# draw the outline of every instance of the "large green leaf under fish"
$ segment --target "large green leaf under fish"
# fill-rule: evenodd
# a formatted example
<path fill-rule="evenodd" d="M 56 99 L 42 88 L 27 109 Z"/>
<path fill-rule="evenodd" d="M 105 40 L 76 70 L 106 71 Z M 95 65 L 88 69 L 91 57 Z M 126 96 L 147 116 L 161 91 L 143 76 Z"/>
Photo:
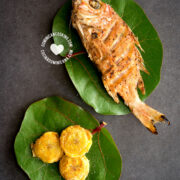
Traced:
<path fill-rule="evenodd" d="M 58 180 L 63 179 L 60 174 L 58 168 L 58 163 L 48 164 L 44 163 L 37 158 L 32 157 L 32 153 L 31 151 L 30 144 L 38 138 L 45 132 L 50 131 L 54 131 L 60 134 L 62 130 L 71 125 L 77 124 L 87 129 L 91 130 L 96 128 L 99 124 L 97 120 L 90 114 L 85 111 L 80 107 L 57 96 L 43 99 L 30 105 L 25 114 L 20 130 L 17 135 L 14 146 L 17 161 L 21 168 L 24 170 L 31 180 Z M 100 132 L 93 135 L 93 143 L 90 151 L 86 154 L 88 159 L 90 160 L 90 171 L 88 176 L 85 180 L 119 180 L 121 171 L 121 158 L 118 150 L 109 132 L 104 128 Z"/>
<path fill-rule="evenodd" d="M 160 72 L 162 61 L 162 45 L 157 33 L 141 8 L 132 0 L 105 0 L 103 1 L 111 5 L 114 9 L 123 19 L 127 23 L 134 33 L 138 38 L 141 45 L 145 52 L 141 52 L 145 63 L 145 65 L 150 74 L 148 75 L 142 72 L 142 76 L 145 84 L 146 93 L 147 94 L 143 95 L 139 92 L 141 99 L 144 100 L 149 96 L 158 84 L 160 80 Z M 130 112 L 127 106 L 126 107 L 121 99 L 120 104 L 115 103 L 111 97 L 109 96 L 104 87 L 101 80 L 101 76 L 98 72 L 96 68 L 89 59 L 87 54 L 83 54 L 75 57 L 66 62 L 66 68 L 73 83 L 78 92 L 83 100 L 88 104 L 94 108 L 96 112 L 107 115 L 121 115 L 126 114 Z M 80 39 L 77 33 L 73 28 L 69 26 L 70 22 L 71 12 L 72 8 L 71 5 L 71 1 L 68 1 L 59 11 L 55 17 L 52 28 L 53 32 L 61 32 L 67 35 L 72 38 L 73 44 L 73 48 L 74 52 L 85 51 L 83 47 Z M 57 37 L 55 37 L 54 40 L 56 44 L 60 44 L 61 40 Z"/>

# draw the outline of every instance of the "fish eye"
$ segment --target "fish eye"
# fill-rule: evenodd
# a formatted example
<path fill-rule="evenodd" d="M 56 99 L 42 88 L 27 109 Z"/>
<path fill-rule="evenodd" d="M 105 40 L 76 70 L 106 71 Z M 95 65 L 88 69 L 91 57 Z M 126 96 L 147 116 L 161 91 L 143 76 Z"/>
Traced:
<path fill-rule="evenodd" d="M 89 3 L 92 8 L 96 9 L 100 9 L 101 7 L 101 2 L 98 0 L 90 0 Z"/>

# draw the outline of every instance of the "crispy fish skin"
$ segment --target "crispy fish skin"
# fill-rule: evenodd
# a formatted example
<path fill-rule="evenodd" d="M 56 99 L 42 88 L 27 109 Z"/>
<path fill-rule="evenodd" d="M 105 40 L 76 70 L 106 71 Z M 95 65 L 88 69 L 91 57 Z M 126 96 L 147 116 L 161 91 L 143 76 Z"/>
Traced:
<path fill-rule="evenodd" d="M 129 107 L 134 114 L 141 122 L 145 127 L 149 129 L 152 133 L 157 134 L 156 126 L 155 128 L 154 123 L 165 121 L 169 122 L 165 116 L 161 113 L 153 109 L 140 100 L 139 95 L 138 97 L 137 86 L 144 95 L 145 93 L 145 89 L 143 80 L 141 76 L 140 71 L 148 72 L 145 67 L 143 59 L 138 49 L 142 49 L 138 40 L 133 33 L 126 23 L 119 16 L 113 9 L 110 5 L 106 4 L 99 0 L 73 0 L 73 9 L 71 18 L 73 27 L 77 30 L 86 49 L 90 58 L 95 65 L 102 74 L 102 80 L 105 87 L 109 95 L 113 98 L 116 103 L 119 103 L 119 96 L 124 99 L 125 104 Z"/>

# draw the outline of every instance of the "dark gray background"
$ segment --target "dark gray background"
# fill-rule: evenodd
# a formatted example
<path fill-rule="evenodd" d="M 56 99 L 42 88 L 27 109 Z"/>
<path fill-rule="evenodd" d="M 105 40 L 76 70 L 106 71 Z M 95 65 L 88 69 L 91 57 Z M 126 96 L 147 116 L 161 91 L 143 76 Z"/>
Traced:
<path fill-rule="evenodd" d="M 31 103 L 42 98 L 53 95 L 59 95 L 78 104 L 91 113 L 99 120 L 103 120 L 108 123 L 107 129 L 111 132 L 114 139 L 122 155 L 123 165 L 121 180 L 176 180 L 180 179 L 180 114 L 180 80 L 180 57 L 180 30 L 180 0 L 152 0 L 148 1 L 142 0 L 136 0 L 142 7 L 160 35 L 164 48 L 164 59 L 162 69 L 161 81 L 159 85 L 146 102 L 150 105 L 162 112 L 164 112 L 171 121 L 171 126 L 167 127 L 163 124 L 158 126 L 159 136 L 153 135 L 143 127 L 137 119 L 131 114 L 124 116 L 103 116 L 95 113 L 93 109 L 87 105 L 82 101 L 70 80 L 66 71 L 64 65 L 56 66 L 46 63 L 42 58 L 40 54 L 40 45 L 44 36 L 51 32 L 52 21 L 57 11 L 62 5 L 65 0 L 19 0 L 14 1 L 1 0 L 0 3 L 0 97 L 1 104 L 0 109 L 0 179 L 9 180 L 15 180 L 28 179 L 16 162 L 13 147 L 14 140 L 22 121 L 25 110 Z"/>

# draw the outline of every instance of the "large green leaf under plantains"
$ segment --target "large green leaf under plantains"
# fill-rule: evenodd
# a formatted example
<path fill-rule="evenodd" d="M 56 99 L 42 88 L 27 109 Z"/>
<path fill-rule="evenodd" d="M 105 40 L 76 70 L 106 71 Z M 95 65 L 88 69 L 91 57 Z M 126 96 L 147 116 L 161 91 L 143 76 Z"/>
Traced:
<path fill-rule="evenodd" d="M 50 131 L 55 131 L 59 133 L 65 128 L 71 125 L 77 124 L 87 129 L 91 130 L 95 128 L 99 125 L 98 121 L 90 114 L 85 111 L 80 107 L 59 97 L 49 97 L 34 103 L 27 109 L 26 113 L 19 132 L 15 140 L 15 145 L 14 145 L 17 161 L 20 166 L 27 174 L 31 180 L 58 180 L 63 179 L 59 173 L 58 167 L 58 163 L 50 164 L 44 164 L 41 160 L 32 157 L 30 145 L 33 142 L 38 138 L 45 132 Z M 119 180 L 121 171 L 121 158 L 117 148 L 109 132 L 104 128 L 103 128 L 100 133 L 96 133 L 93 137 L 93 142 L 92 146 L 90 150 L 87 154 L 87 157 L 90 161 L 90 171 L 88 176 L 86 180 Z"/>
<path fill-rule="evenodd" d="M 144 96 L 139 92 L 141 99 L 144 100 L 149 96 L 158 84 L 160 80 L 160 72 L 162 61 L 162 45 L 157 33 L 148 19 L 141 8 L 132 0 L 103 0 L 110 4 L 115 10 L 125 21 L 130 27 L 134 33 L 138 38 L 141 45 L 145 52 L 141 52 L 147 69 L 151 75 L 148 75 L 142 72 L 143 79 L 145 84 L 146 92 Z M 113 100 L 107 93 L 103 85 L 101 80 L 101 76 L 93 65 L 89 58 L 87 54 L 82 55 L 70 59 L 65 65 L 71 79 L 73 83 L 83 100 L 88 104 L 94 108 L 96 112 L 103 114 L 112 115 L 120 115 L 127 114 L 129 110 L 122 101 L 117 105 Z M 72 38 L 74 48 L 74 52 L 82 51 L 83 47 L 78 35 L 75 30 L 71 27 L 69 27 L 72 7 L 71 6 L 71 1 L 68 1 L 58 12 L 54 19 L 53 26 L 53 32 L 62 32 L 66 34 Z M 56 44 L 61 44 L 60 40 L 57 36 L 54 40 Z"/>

